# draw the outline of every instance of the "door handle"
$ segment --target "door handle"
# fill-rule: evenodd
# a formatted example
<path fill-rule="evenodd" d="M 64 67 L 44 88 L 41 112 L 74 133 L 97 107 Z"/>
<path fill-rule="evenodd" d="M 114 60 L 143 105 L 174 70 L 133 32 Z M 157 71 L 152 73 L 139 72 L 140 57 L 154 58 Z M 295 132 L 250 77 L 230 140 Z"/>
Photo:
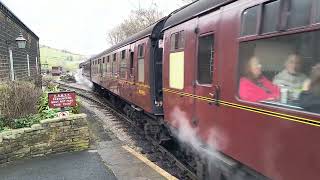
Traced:
<path fill-rule="evenodd" d="M 214 100 L 214 104 L 217 106 L 221 105 L 220 104 L 220 93 L 221 89 L 219 85 L 215 85 L 214 88 L 214 92 L 213 93 L 209 93 L 209 97 L 210 95 Z"/>
<path fill-rule="evenodd" d="M 220 104 L 220 95 L 221 89 L 219 85 L 215 85 L 215 98 L 214 96 L 216 106 L 219 106 Z"/>

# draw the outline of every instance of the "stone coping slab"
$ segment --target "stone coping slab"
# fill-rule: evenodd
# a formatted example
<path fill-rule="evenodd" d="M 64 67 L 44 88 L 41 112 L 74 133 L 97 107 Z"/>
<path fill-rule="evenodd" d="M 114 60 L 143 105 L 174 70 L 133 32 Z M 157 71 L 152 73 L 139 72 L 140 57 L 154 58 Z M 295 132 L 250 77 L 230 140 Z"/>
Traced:
<path fill-rule="evenodd" d="M 41 120 L 39 124 L 35 124 L 28 128 L 24 128 L 7 131 L 0 133 L 0 164 L 7 163 L 15 160 L 41 156 L 54 153 L 68 152 L 73 151 L 81 151 L 89 148 L 89 134 L 87 118 L 87 114 L 77 114 L 75 115 L 71 115 L 68 117 L 47 119 Z"/>

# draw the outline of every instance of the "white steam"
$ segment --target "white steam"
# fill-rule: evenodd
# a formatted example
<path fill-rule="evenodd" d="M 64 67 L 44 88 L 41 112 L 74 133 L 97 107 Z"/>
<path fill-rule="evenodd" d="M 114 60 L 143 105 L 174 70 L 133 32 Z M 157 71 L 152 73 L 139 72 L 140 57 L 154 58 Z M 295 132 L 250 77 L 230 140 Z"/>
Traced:
<path fill-rule="evenodd" d="M 82 76 L 82 69 L 78 69 L 74 76 L 76 81 L 77 81 L 77 83 L 84 86 L 89 88 L 90 90 L 93 86 L 92 82 L 90 82 L 87 78 Z"/>
<path fill-rule="evenodd" d="M 228 143 L 227 139 L 223 133 L 216 127 L 211 127 L 208 132 L 208 137 L 206 141 L 204 142 L 200 139 L 198 135 L 199 133 L 199 129 L 198 127 L 194 127 L 191 125 L 191 121 L 187 118 L 187 114 L 177 107 L 176 106 L 170 116 L 170 118 L 173 122 L 173 126 L 178 128 L 176 129 L 172 129 L 172 131 L 179 141 L 184 144 L 188 144 L 190 146 L 197 152 L 201 155 L 207 156 L 209 159 L 214 158 L 216 153 L 217 153 L 217 149 L 222 150 L 226 148 Z"/>

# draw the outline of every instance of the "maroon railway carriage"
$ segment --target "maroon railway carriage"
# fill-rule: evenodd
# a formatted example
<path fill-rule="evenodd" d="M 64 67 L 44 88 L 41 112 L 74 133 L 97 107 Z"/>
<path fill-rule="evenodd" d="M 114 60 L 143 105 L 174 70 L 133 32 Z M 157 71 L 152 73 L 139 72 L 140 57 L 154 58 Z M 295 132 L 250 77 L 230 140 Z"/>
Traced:
<path fill-rule="evenodd" d="M 162 108 L 159 103 L 162 101 L 162 63 L 161 65 L 162 57 L 162 49 L 158 49 L 158 37 L 164 23 L 164 19 L 163 19 L 141 32 L 134 35 L 123 42 L 114 46 L 100 54 L 90 59 L 91 65 L 91 79 L 95 86 L 107 90 L 109 94 L 113 98 L 120 98 L 136 106 L 135 110 L 143 110 L 151 115 L 163 115 Z"/>
<path fill-rule="evenodd" d="M 259 57 L 264 75 L 271 81 L 275 79 L 275 75 L 282 71 L 287 58 L 292 54 L 299 54 L 303 65 L 300 72 L 308 76 L 312 65 L 320 62 L 319 46 L 320 40 L 320 2 L 316 0 L 240 0 L 226 4 L 222 3 L 218 6 L 212 5 L 213 1 L 202 1 L 195 3 L 171 16 L 164 25 L 163 77 L 164 99 L 164 119 L 171 125 L 181 130 L 181 127 L 188 129 L 184 123 L 188 123 L 202 141 L 210 145 L 235 161 L 245 165 L 271 179 L 285 179 L 289 180 L 316 179 L 320 178 L 320 143 L 316 142 L 320 138 L 319 119 L 319 114 L 306 111 L 295 102 L 290 102 L 282 97 L 281 100 L 252 102 L 239 98 L 239 80 L 242 76 L 243 66 L 253 55 Z"/>
<path fill-rule="evenodd" d="M 288 80 L 282 80 L 289 86 L 276 85 L 278 76 L 285 72 L 291 57 L 295 57 L 295 68 L 300 78 L 307 82 L 311 69 L 316 63 L 320 63 L 320 54 L 318 50 L 320 39 L 320 2 L 316 0 L 199 0 L 172 13 L 160 22 L 120 44 L 91 59 L 91 78 L 93 82 L 125 100 L 127 104 L 132 104 L 150 114 L 157 115 L 158 120 L 164 119 L 165 124 L 173 130 L 181 141 L 190 144 L 202 154 L 205 162 L 198 163 L 208 167 L 209 172 L 202 174 L 199 167 L 197 172 L 200 178 L 215 179 L 233 179 L 243 172 L 247 174 L 239 179 L 282 179 L 287 180 L 316 179 L 320 178 L 320 144 L 316 142 L 320 135 L 319 113 L 305 110 L 298 101 L 302 90 L 302 83 Z M 258 100 L 259 91 L 248 92 L 248 85 L 244 86 L 242 81 L 247 74 L 246 66 L 253 58 L 258 60 L 254 66 L 259 68 L 266 80 L 277 92 L 277 97 Z M 257 86 L 263 89 L 267 94 L 271 92 L 259 82 Z M 243 98 L 240 93 L 245 93 L 251 97 Z M 143 43 L 143 53 L 140 48 Z"/>
<path fill-rule="evenodd" d="M 63 68 L 60 66 L 53 66 L 52 69 L 51 73 L 53 77 L 54 76 L 60 76 L 63 72 Z"/>

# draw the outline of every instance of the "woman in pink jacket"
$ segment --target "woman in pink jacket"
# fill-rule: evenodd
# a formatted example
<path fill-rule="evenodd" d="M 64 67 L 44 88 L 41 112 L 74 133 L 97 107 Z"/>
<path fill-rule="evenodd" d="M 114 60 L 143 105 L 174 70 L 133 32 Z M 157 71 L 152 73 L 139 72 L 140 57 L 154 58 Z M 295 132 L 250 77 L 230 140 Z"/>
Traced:
<path fill-rule="evenodd" d="M 242 100 L 251 101 L 249 102 L 270 101 L 274 101 L 279 99 L 280 95 L 280 89 L 265 77 L 262 74 L 262 66 L 258 58 L 254 56 L 249 60 L 247 65 L 246 68 L 246 72 L 245 77 L 240 78 L 239 91 L 239 95 Z"/>

